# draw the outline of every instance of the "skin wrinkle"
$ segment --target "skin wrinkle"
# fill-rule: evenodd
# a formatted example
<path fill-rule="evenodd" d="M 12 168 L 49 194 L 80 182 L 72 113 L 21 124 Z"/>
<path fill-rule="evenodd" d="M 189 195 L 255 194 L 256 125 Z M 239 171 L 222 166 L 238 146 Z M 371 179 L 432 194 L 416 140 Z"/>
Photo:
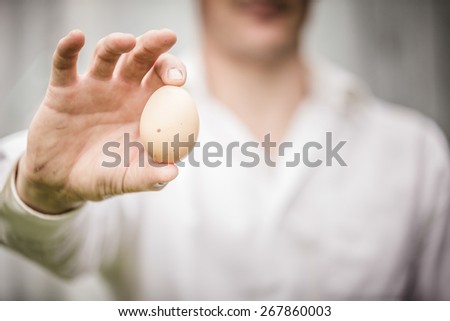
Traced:
<path fill-rule="evenodd" d="M 42 163 L 44 164 L 38 165 L 36 164 L 33 170 L 35 174 L 36 174 L 41 171 L 45 168 L 47 164 L 46 163 Z"/>

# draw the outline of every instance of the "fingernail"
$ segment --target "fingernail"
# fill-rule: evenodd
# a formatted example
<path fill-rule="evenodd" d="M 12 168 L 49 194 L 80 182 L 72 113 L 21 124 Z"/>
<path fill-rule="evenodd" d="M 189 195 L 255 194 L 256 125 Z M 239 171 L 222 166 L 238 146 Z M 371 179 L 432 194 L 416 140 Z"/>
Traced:
<path fill-rule="evenodd" d="M 168 183 L 162 182 L 160 182 L 155 184 L 154 183 L 153 188 L 158 188 L 160 189 L 166 186 Z"/>
<path fill-rule="evenodd" d="M 181 71 L 179 69 L 175 68 L 172 68 L 168 70 L 168 78 L 172 80 L 181 80 L 183 79 L 183 75 Z"/>

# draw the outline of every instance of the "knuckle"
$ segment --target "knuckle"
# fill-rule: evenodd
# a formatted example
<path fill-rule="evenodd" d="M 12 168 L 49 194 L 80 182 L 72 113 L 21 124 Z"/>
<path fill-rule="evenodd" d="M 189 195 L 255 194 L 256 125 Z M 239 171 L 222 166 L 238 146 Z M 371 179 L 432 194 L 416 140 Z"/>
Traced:
<path fill-rule="evenodd" d="M 115 49 L 113 39 L 107 38 L 105 38 L 100 42 L 99 43 L 97 51 L 97 55 L 99 58 L 108 62 L 112 62 L 116 60 L 120 53 Z"/>
<path fill-rule="evenodd" d="M 64 70 L 68 69 L 72 66 L 72 62 L 67 58 L 62 56 L 59 52 L 55 52 L 54 56 L 53 57 L 53 64 L 56 69 Z"/>

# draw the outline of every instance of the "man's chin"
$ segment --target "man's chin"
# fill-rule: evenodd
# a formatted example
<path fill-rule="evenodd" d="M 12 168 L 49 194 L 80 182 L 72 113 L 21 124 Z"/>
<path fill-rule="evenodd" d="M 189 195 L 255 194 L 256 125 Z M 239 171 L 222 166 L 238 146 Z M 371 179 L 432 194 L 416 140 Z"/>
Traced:
<path fill-rule="evenodd" d="M 252 36 L 246 37 L 239 42 L 244 50 L 250 53 L 254 53 L 256 56 L 269 57 L 275 57 L 287 51 L 297 50 L 296 49 L 297 42 L 290 39 L 285 39 L 287 35 L 270 34 L 272 35 L 264 34 L 255 34 Z"/>
<path fill-rule="evenodd" d="M 268 63 L 272 63 L 280 60 L 285 58 L 288 53 L 292 53 L 294 49 L 284 45 L 283 46 L 265 43 L 252 44 L 246 43 L 247 46 L 238 48 L 235 51 L 235 56 L 243 60 L 247 60 L 253 62 Z"/>

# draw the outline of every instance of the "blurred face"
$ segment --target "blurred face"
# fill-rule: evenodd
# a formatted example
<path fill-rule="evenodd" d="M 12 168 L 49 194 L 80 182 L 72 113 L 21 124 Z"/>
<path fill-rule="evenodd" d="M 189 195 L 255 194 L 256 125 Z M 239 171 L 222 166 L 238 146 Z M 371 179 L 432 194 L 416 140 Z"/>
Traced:
<path fill-rule="evenodd" d="M 297 49 L 300 31 L 306 16 L 309 0 L 201 0 L 202 19 L 206 40 L 227 53 L 243 58 L 262 60 L 276 59 Z"/>

